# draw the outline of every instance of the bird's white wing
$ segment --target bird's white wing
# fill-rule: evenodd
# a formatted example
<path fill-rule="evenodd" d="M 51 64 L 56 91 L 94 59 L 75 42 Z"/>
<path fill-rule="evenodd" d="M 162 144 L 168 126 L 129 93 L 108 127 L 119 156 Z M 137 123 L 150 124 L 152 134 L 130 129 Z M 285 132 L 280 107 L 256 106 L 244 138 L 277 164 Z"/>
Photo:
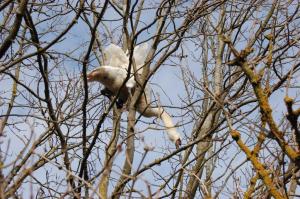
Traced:
<path fill-rule="evenodd" d="M 134 48 L 134 54 L 133 54 L 137 68 L 138 74 L 142 74 L 142 68 L 145 62 L 146 57 L 148 52 L 148 44 L 146 43 L 144 43 L 139 45 Z"/>
<path fill-rule="evenodd" d="M 127 76 L 128 73 L 126 69 L 122 68 L 119 68 L 111 66 L 102 66 L 99 68 L 103 68 L 108 75 L 113 78 L 113 82 L 120 82 L 120 84 L 123 83 L 123 82 Z M 136 83 L 133 76 L 132 75 L 126 83 L 126 87 L 130 89 L 134 87 Z M 108 87 L 111 85 L 104 85 Z"/>
<path fill-rule="evenodd" d="M 114 44 L 111 44 L 105 49 L 104 54 L 104 65 L 107 65 L 119 68 L 122 68 L 127 69 L 128 65 L 128 59 L 126 55 L 122 49 L 118 46 Z"/>
<path fill-rule="evenodd" d="M 145 62 L 146 57 L 148 52 L 148 44 L 146 43 L 144 43 L 139 45 L 134 48 L 134 55 L 133 55 L 137 66 L 140 66 L 144 64 Z"/>

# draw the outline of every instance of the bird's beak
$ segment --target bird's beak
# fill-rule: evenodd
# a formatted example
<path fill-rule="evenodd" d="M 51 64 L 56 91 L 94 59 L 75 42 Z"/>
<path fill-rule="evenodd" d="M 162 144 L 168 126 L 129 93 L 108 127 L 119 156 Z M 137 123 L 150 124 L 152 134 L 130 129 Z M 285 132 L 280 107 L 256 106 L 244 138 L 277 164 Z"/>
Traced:
<path fill-rule="evenodd" d="M 91 72 L 87 74 L 87 81 L 90 82 L 94 80 L 94 74 L 93 76 L 92 72 Z"/>

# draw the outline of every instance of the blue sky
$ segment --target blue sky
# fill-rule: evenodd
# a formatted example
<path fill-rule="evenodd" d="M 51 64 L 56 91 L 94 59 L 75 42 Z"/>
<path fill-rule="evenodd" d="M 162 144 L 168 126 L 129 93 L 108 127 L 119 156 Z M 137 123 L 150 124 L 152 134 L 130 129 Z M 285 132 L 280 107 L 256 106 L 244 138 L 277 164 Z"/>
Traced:
<path fill-rule="evenodd" d="M 64 107 L 63 117 L 67 115 L 67 111 L 80 109 L 83 97 L 82 83 L 80 79 L 82 68 L 82 63 L 75 60 L 82 60 L 88 46 L 90 38 L 90 31 L 88 26 L 81 19 L 62 40 L 62 41 L 50 48 L 49 52 L 55 51 L 63 54 L 52 54 L 57 57 L 57 62 L 51 60 L 49 67 L 51 71 L 50 76 L 51 80 L 59 80 L 57 90 L 53 90 L 52 95 L 63 97 L 64 93 L 62 88 L 68 84 L 67 74 L 71 77 L 71 88 L 79 91 L 79 98 L 75 98 L 76 91 L 71 92 L 74 96 L 70 102 L 74 109 Z M 196 78 L 198 83 L 202 81 L 201 62 L 202 51 L 190 41 L 184 40 L 183 51 L 189 56 L 181 62 L 176 58 L 172 57 L 164 63 L 151 79 L 150 84 L 156 99 L 160 101 L 161 105 L 172 107 L 180 107 L 185 105 L 187 97 L 182 79 L 181 69 L 190 71 Z M 144 161 L 144 164 L 150 163 L 175 149 L 174 144 L 169 141 L 163 130 L 155 130 L 147 129 L 154 119 L 149 119 L 142 117 L 140 122 L 135 127 L 137 132 L 142 132 L 137 135 L 135 159 L 133 167 L 135 171 L 142 157 L 144 147 L 148 145 L 155 147 L 153 152 L 149 153 Z M 31 144 L 41 134 L 45 131 L 46 126 L 44 122 L 40 125 L 36 124 L 41 120 L 30 117 L 26 119 L 18 117 L 11 117 L 10 122 L 20 122 L 16 126 L 6 129 L 6 136 L 1 147 L 2 152 L 9 146 L 6 163 L 11 163 L 21 151 L 24 144 L 20 139 L 31 138 Z M 121 39 L 122 30 L 120 16 L 110 8 L 105 14 L 104 19 L 98 30 L 104 47 L 108 46 L 111 42 L 121 45 Z M 217 168 L 213 176 L 214 179 L 223 174 L 231 159 L 234 160 L 227 174 L 236 166 L 246 159 L 242 152 L 232 158 L 232 154 L 239 150 L 236 145 L 232 144 L 222 154 L 223 160 L 218 161 Z M 88 85 L 90 99 L 89 108 L 95 108 L 89 111 L 89 117 L 99 118 L 103 108 L 109 104 L 108 100 L 103 101 L 103 97 L 98 95 L 102 85 L 94 83 Z M 183 144 L 187 143 L 191 135 L 194 123 L 186 123 L 192 120 L 192 115 L 181 117 L 184 110 L 176 108 L 165 108 L 173 117 L 174 123 L 185 124 L 178 128 L 184 138 Z M 27 61 L 28 66 L 22 65 L 21 81 L 37 92 L 38 70 Z M 274 93 L 270 99 L 274 117 L 279 121 L 286 111 L 282 101 L 285 91 L 281 90 Z M 100 152 L 91 155 L 90 161 L 100 157 L 100 162 L 95 163 L 94 167 L 101 166 L 104 161 L 103 151 L 105 146 L 102 142 L 107 143 L 110 137 L 110 133 L 104 132 L 99 135 L 99 141 L 94 148 Z M 47 166 L 34 172 L 34 176 L 45 182 L 47 172 L 52 172 L 54 178 L 64 179 L 64 172 L 51 164 L 47 164 Z M 175 156 L 171 163 L 167 161 L 153 168 L 159 175 L 167 176 L 174 171 L 173 166 L 179 167 L 179 156 Z M 18 90 L 25 96 L 18 95 L 15 102 L 22 106 L 13 108 L 12 114 L 28 114 L 29 109 L 23 106 L 29 104 L 24 97 L 30 95 L 19 85 Z M 0 92 L 1 98 L 9 98 L 13 80 L 6 78 L 1 81 Z M 123 152 L 117 155 L 112 176 L 118 178 L 124 161 L 124 153 L 125 145 L 123 145 Z M 142 14 L 140 28 L 145 24 L 150 23 L 155 15 L 155 10 L 147 8 Z M 142 178 L 158 185 L 163 182 L 156 179 L 157 174 L 151 170 L 143 173 Z M 138 37 L 138 43 L 149 39 L 155 33 L 156 25 L 154 25 Z M 70 14 L 64 16 L 53 25 L 60 33 L 64 26 L 59 26 L 60 23 L 68 24 L 74 15 Z M 71 128 L 70 135 L 76 136 L 69 140 L 73 144 L 81 136 L 81 127 Z M 45 146 L 59 145 L 59 141 L 54 143 L 52 139 L 34 151 L 42 155 Z M 99 64 L 92 53 L 89 60 L 88 71 L 93 70 Z M 77 169 L 79 157 L 74 155 L 80 155 L 81 151 L 71 151 L 75 158 L 72 164 L 72 169 Z M 41 43 L 45 43 L 57 36 L 51 33 L 41 37 Z M 103 38 L 105 31 L 103 24 L 112 32 L 113 40 Z M 103 125 L 101 130 L 112 129 L 112 120 L 108 118 Z M 250 167 L 248 162 L 235 173 L 237 177 L 244 175 L 243 171 Z M 139 180 L 136 184 L 136 188 L 146 190 L 146 181 Z M 91 121 L 87 132 L 89 136 L 95 128 L 97 121 Z M 51 24 L 38 24 L 38 31 L 43 33 Z M 127 122 L 127 113 L 123 113 L 122 127 L 126 130 Z M 201 99 L 204 93 L 196 89 L 194 97 Z M 289 93 L 294 96 L 299 95 L 299 90 L 290 88 Z M 0 107 L 0 115 L 5 114 L 7 103 Z M 24 195 L 29 194 L 30 185 L 24 185 Z M 71 122 L 75 125 L 80 124 L 81 115 Z M 255 122 L 259 112 L 255 112 L 249 118 Z M 234 190 L 233 180 L 229 180 L 227 188 Z M 41 116 L 40 109 L 29 113 L 33 115 Z M 27 163 L 29 167 L 39 156 L 35 156 Z M 241 134 L 248 144 L 253 140 L 247 140 L 247 134 Z M 62 163 L 62 157 L 55 159 L 55 163 Z M 10 165 L 4 170 L 6 174 L 14 165 Z M 36 50 L 29 46 L 26 54 Z M 182 19 L 177 19 L 174 25 L 180 25 Z M 241 42 L 237 47 L 242 49 L 245 43 Z M 63 125 L 63 129 L 67 136 L 68 129 Z M 222 179 L 215 184 L 221 187 Z M 110 191 L 114 186 L 115 182 L 109 185 Z M 42 97 L 43 84 L 39 88 Z M 218 136 L 226 133 L 226 129 L 218 134 Z M 251 30 L 250 24 L 244 30 Z M 35 21 L 43 19 L 36 16 Z M 37 103 L 37 99 L 32 98 L 33 102 Z M 197 59 L 190 55 L 195 53 Z M 161 125 L 162 121 L 154 120 Z M 0 15 L 0 22 L 4 17 Z M 153 124 L 153 127 L 161 127 Z M 140 137 L 144 137 L 144 143 Z M 38 188 L 33 185 L 34 190 Z M 153 68 L 154 63 L 150 66 Z"/>

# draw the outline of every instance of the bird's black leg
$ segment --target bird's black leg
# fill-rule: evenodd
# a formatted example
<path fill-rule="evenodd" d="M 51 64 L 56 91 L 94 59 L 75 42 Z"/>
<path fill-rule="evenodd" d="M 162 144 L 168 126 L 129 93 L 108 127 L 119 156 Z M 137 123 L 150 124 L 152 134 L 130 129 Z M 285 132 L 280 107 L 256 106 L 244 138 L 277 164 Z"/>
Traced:
<path fill-rule="evenodd" d="M 110 99 L 111 98 L 113 94 L 112 93 L 109 89 L 105 88 L 101 90 L 101 94 L 109 98 Z"/>
<path fill-rule="evenodd" d="M 123 89 L 123 92 L 121 92 L 116 102 L 116 105 L 118 109 L 121 109 L 126 102 L 127 102 L 129 95 L 128 91 L 126 90 L 124 91 Z"/>
<path fill-rule="evenodd" d="M 125 102 L 120 98 L 118 98 L 116 102 L 116 107 L 119 109 L 121 109 L 123 106 Z"/>

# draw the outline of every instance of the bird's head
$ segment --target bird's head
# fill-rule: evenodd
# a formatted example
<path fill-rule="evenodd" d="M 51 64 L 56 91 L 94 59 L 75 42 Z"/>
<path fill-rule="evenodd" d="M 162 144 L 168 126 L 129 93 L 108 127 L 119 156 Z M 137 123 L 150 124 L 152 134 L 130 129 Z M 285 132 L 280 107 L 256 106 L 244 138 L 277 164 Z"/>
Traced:
<path fill-rule="evenodd" d="M 107 73 L 105 69 L 101 67 L 100 67 L 96 69 L 95 69 L 92 71 L 88 73 L 87 74 L 87 81 L 90 82 L 97 81 L 101 82 L 107 78 L 106 75 L 107 77 Z"/>

